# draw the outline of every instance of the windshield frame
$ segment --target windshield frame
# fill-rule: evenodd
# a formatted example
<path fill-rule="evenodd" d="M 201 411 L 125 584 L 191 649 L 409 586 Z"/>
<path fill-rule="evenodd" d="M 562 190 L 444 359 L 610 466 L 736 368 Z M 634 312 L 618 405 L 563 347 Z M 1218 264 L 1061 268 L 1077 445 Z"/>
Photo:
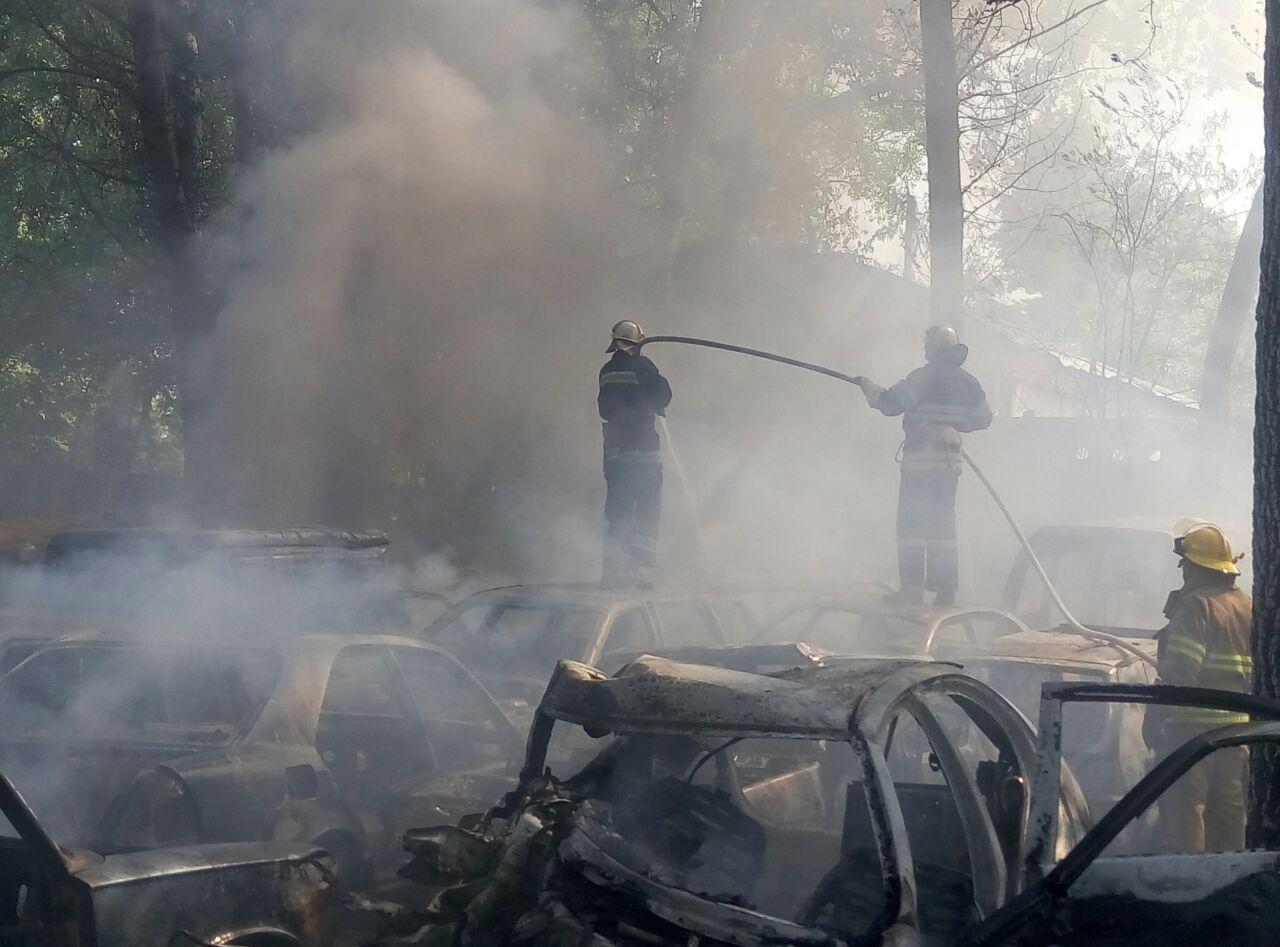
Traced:
<path fill-rule="evenodd" d="M 428 628 L 424 636 L 427 641 L 454 654 L 469 667 L 476 668 L 492 676 L 510 661 L 496 660 L 486 645 L 491 640 L 513 641 L 523 637 L 512 634 L 495 634 L 491 623 L 499 612 L 510 610 L 526 610 L 543 614 L 550 620 L 552 616 L 586 616 L 589 630 L 579 655 L 565 654 L 563 648 L 554 648 L 546 655 L 553 669 L 556 661 L 566 659 L 590 662 L 596 657 L 603 633 L 613 615 L 613 609 L 589 604 L 515 599 L 497 599 L 482 601 L 465 601 L 456 604 L 434 621 Z M 483 614 L 475 629 L 466 629 L 461 617 L 470 610 L 481 610 Z M 517 674 L 504 673 L 498 676 L 520 679 L 528 678 L 545 681 L 547 673 Z M 562 617 L 555 630 L 558 634 L 567 623 Z M 461 634 L 448 634 L 455 629 L 461 630 Z M 526 653 L 525 658 L 536 657 Z"/>
<path fill-rule="evenodd" d="M 194 732 L 197 726 L 175 727 L 161 738 L 150 737 L 145 728 L 134 730 L 124 727 L 107 729 L 91 735 L 82 734 L 68 735 L 46 729 L 34 728 L 6 735 L 3 739 L 93 746 L 110 745 L 181 747 L 196 750 L 224 749 L 242 741 L 250 734 L 277 690 L 285 670 L 283 657 L 275 649 L 234 644 L 194 645 L 169 641 L 87 641 L 53 641 L 29 655 L 0 677 L 0 701 L 6 697 L 6 686 L 11 676 L 21 672 L 28 664 L 52 652 L 96 651 L 116 653 L 130 651 L 163 654 L 170 659 L 175 655 L 180 662 L 193 652 L 218 657 L 235 654 L 270 663 L 269 683 L 246 706 L 241 719 L 233 723 L 228 738 L 219 740 L 184 738 L 181 731 Z"/>

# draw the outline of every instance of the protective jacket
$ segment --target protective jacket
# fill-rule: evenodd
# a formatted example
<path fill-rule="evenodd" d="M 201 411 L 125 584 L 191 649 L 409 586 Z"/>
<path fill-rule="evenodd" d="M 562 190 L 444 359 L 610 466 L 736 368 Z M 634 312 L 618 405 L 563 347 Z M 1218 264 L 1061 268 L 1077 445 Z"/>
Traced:
<path fill-rule="evenodd" d="M 868 384 L 867 399 L 871 406 L 887 416 L 903 416 L 904 441 L 902 451 L 903 470 L 960 472 L 961 464 L 959 434 L 986 429 L 992 423 L 992 414 L 984 392 L 977 379 L 954 362 L 940 361 L 928 362 L 888 389 Z"/>
<path fill-rule="evenodd" d="M 1218 575 L 1206 570 L 1189 571 L 1184 587 L 1171 595 L 1166 610 L 1170 622 L 1158 635 L 1157 663 L 1162 683 L 1212 688 L 1247 694 L 1251 688 L 1252 666 L 1250 639 L 1253 599 L 1235 586 L 1233 576 Z M 1201 708 L 1161 708 L 1166 728 L 1177 723 L 1198 729 L 1249 720 L 1247 715 Z"/>
<path fill-rule="evenodd" d="M 603 422 L 604 447 L 607 461 L 611 453 L 638 451 L 658 451 L 659 439 L 654 425 L 656 416 L 663 415 L 672 397 L 671 387 L 651 360 L 642 355 L 616 351 L 599 372 L 598 410 Z"/>

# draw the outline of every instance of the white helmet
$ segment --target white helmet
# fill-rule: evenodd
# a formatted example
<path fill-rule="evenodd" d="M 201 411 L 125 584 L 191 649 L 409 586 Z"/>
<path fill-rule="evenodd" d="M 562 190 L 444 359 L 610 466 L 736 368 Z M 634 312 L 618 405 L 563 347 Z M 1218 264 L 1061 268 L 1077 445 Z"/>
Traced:
<path fill-rule="evenodd" d="M 643 330 L 637 322 L 629 320 L 624 320 L 616 323 L 612 329 L 612 340 L 605 352 L 610 352 L 639 346 L 644 340 Z"/>

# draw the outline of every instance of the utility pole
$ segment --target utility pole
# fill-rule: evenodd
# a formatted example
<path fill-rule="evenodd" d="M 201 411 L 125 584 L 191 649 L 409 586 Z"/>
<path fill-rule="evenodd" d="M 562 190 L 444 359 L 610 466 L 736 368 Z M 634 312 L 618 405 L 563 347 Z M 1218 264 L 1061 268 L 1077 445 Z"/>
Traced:
<path fill-rule="evenodd" d="M 931 297 L 931 320 L 934 324 L 949 323 L 960 329 L 963 319 L 963 216 L 959 148 L 959 91 L 952 7 L 952 0 L 919 0 L 920 9 L 925 107 Z"/>

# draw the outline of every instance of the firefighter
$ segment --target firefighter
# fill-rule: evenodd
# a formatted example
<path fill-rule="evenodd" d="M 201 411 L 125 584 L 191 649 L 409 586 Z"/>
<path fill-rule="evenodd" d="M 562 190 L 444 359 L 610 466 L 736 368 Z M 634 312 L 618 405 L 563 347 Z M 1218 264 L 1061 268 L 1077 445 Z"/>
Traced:
<path fill-rule="evenodd" d="M 1229 543 L 1219 526 L 1204 522 L 1193 525 L 1173 542 L 1183 576 L 1183 586 L 1170 594 L 1164 610 L 1169 623 L 1157 634 L 1157 666 L 1160 683 L 1214 688 L 1242 693 L 1250 692 L 1252 669 L 1250 638 L 1253 599 L 1236 585 L 1239 555 L 1234 557 Z M 1184 853 L 1239 850 L 1244 847 L 1246 812 L 1245 807 L 1246 747 L 1217 750 L 1179 779 L 1159 801 L 1158 826 L 1170 851 Z M 1211 727 L 1249 721 L 1245 714 L 1195 707 L 1164 707 L 1148 706 L 1143 725 L 1143 738 L 1150 748 L 1163 755 Z"/>
<path fill-rule="evenodd" d="M 664 414 L 673 394 L 668 383 L 651 360 L 639 353 L 644 333 L 636 322 L 624 319 L 612 327 L 612 340 L 607 350 L 612 356 L 600 370 L 597 404 L 603 423 L 604 473 L 607 489 L 605 508 L 606 529 L 603 556 L 602 587 L 651 586 L 660 513 L 662 471 L 655 417 Z"/>
<path fill-rule="evenodd" d="M 957 486 L 962 463 L 960 454 L 961 434 L 988 428 L 993 417 L 979 381 L 961 367 L 969 351 L 950 325 L 934 325 L 924 335 L 925 364 L 887 390 L 863 377 L 856 378 L 870 406 L 887 416 L 903 416 L 904 440 L 900 449 L 901 472 L 897 514 L 899 589 L 889 599 L 904 605 L 923 602 L 925 588 L 935 593 L 935 604 L 948 607 L 955 602 L 958 585 L 958 553 L 955 509 Z"/>

